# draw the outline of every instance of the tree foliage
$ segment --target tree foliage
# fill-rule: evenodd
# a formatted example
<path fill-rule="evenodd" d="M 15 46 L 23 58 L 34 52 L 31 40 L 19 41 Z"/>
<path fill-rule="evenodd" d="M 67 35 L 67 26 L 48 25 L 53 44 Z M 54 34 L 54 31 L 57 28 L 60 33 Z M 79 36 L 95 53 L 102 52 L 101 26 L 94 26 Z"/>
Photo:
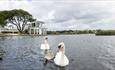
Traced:
<path fill-rule="evenodd" d="M 24 29 L 25 29 L 25 25 L 29 22 L 35 21 L 36 20 L 32 18 L 34 17 L 29 13 L 28 12 L 21 9 L 17 10 L 19 9 L 13 9 L 15 10 L 5 11 L 1 11 L 0 14 L 0 25 L 4 26 L 8 23 L 10 23 L 16 26 L 19 32 L 22 33 L 23 33 Z"/>
<path fill-rule="evenodd" d="M 6 11 L 0 11 L 0 24 L 3 28 L 7 23 L 4 21 L 7 19 L 5 19 L 8 14 L 8 12 Z"/>

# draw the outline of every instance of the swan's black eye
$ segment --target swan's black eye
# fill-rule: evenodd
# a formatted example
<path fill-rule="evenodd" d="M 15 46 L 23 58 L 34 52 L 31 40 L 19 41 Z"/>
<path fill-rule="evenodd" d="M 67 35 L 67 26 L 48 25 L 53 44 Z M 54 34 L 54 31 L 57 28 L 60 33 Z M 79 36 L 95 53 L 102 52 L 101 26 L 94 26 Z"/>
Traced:
<path fill-rule="evenodd" d="M 59 45 L 58 47 L 60 50 L 61 46 L 61 45 Z"/>
<path fill-rule="evenodd" d="M 46 37 L 45 39 L 47 40 L 49 38 Z"/>

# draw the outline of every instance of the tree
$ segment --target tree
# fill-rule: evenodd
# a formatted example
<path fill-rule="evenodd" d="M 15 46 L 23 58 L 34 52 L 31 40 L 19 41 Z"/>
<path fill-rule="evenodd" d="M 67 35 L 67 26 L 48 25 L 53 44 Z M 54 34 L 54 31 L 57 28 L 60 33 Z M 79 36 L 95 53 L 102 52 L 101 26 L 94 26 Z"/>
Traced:
<path fill-rule="evenodd" d="M 7 19 L 5 19 L 8 14 L 8 12 L 6 11 L 0 11 L 0 24 L 3 28 L 7 23 L 4 21 Z"/>
<path fill-rule="evenodd" d="M 21 33 L 23 33 L 25 28 L 25 25 L 29 22 L 35 21 L 36 20 L 32 18 L 34 17 L 29 13 L 28 12 L 21 9 L 17 10 L 19 9 L 13 9 L 15 10 L 6 11 L 2 11 L 1 10 L 0 15 L 2 15 L 2 17 L 0 19 L 2 19 L 1 23 L 2 21 L 1 26 L 2 24 L 5 25 L 8 23 L 10 23 L 16 26 L 18 31 Z"/>

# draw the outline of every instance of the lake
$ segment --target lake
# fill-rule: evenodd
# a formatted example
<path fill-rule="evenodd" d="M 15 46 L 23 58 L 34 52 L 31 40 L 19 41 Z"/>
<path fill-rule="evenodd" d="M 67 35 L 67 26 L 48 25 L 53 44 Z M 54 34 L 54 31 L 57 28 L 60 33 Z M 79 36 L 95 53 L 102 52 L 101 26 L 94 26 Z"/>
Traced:
<path fill-rule="evenodd" d="M 53 60 L 48 62 L 47 65 L 44 65 L 43 63 L 43 59 L 42 54 L 40 48 L 41 43 L 43 43 L 43 36 L 8 36 L 0 37 L 0 46 L 5 52 L 3 59 L 3 60 L 0 61 L 0 70 L 115 70 L 115 36 L 99 36 L 91 35 L 85 34 L 87 35 L 49 35 L 48 37 L 48 41 L 50 46 L 53 53 L 56 54 L 57 48 L 58 42 L 59 44 L 62 40 L 65 44 L 65 53 L 68 58 L 70 62 L 70 63 L 68 66 L 64 67 L 59 67 L 54 64 Z"/>

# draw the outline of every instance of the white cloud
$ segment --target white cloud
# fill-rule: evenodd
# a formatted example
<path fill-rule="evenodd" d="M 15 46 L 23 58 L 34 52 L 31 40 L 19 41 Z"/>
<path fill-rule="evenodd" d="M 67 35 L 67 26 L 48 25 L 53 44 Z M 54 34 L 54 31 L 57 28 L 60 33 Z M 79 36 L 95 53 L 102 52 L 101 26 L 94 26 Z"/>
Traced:
<path fill-rule="evenodd" d="M 100 28 L 105 29 L 114 29 L 115 25 L 115 19 L 114 21 L 115 15 L 115 1 L 110 0 L 106 1 L 101 0 L 80 0 L 82 1 L 74 0 L 42 0 L 23 0 L 25 1 L 19 0 L 21 1 L 15 0 L 7 0 L 3 1 L 0 1 L 0 10 L 7 10 L 16 9 L 14 8 L 20 9 L 20 8 L 25 10 L 31 13 L 34 17 L 38 19 L 43 20 L 45 21 L 49 30 L 54 30 L 77 29 L 98 29 Z"/>

